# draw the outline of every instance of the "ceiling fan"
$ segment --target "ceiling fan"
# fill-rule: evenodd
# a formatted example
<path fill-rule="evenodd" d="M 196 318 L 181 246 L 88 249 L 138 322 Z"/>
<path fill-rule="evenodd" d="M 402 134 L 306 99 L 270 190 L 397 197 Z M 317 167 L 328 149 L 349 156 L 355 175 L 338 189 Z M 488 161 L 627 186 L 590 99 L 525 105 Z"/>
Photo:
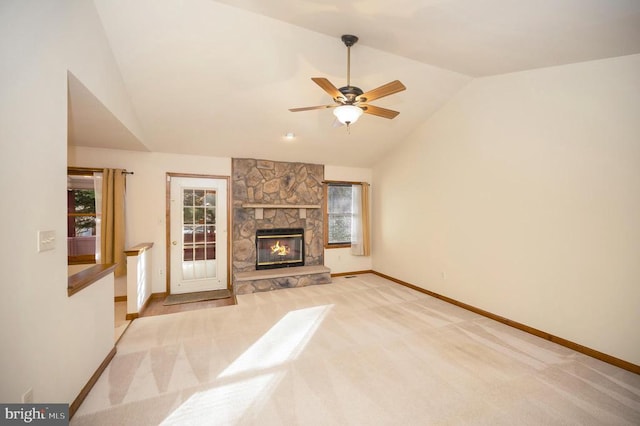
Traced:
<path fill-rule="evenodd" d="M 406 88 L 400 81 L 396 80 L 364 93 L 360 88 L 350 85 L 350 48 L 358 41 L 358 37 L 353 35 L 342 35 L 341 39 L 347 47 L 347 85 L 338 89 L 328 79 L 320 77 L 315 77 L 311 79 L 333 98 L 334 104 L 308 107 L 296 108 L 288 109 L 292 112 L 305 111 L 319 109 L 334 108 L 334 114 L 342 124 L 348 125 L 355 123 L 362 114 L 365 113 L 389 119 L 395 118 L 400 112 L 368 104 L 368 102 L 405 90 Z"/>

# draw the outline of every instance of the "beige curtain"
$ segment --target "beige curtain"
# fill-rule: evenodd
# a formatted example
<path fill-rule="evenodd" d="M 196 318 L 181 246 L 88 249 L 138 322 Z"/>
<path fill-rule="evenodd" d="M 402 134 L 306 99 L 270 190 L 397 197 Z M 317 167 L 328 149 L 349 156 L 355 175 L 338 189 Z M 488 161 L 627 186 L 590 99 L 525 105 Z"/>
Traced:
<path fill-rule="evenodd" d="M 352 185 L 352 218 L 351 229 L 352 233 L 351 238 L 351 254 L 362 256 L 370 256 L 370 239 L 369 206 L 369 184 L 365 183 Z"/>
<path fill-rule="evenodd" d="M 125 176 L 122 169 L 104 169 L 103 174 L 102 201 L 101 238 L 101 263 L 118 263 L 115 272 L 115 277 L 119 276 L 126 275 L 126 256 L 124 251 L 125 247 Z"/>
<path fill-rule="evenodd" d="M 369 191 L 370 185 L 367 183 L 362 183 L 362 204 L 361 208 L 362 222 L 363 248 L 363 256 L 369 256 L 371 251 L 370 244 L 370 212 Z"/>

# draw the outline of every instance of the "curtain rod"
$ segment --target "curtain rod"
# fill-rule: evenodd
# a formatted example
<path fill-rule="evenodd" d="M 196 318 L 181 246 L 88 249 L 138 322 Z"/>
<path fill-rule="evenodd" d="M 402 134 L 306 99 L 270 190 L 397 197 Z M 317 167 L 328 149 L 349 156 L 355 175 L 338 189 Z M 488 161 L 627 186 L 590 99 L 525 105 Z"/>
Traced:
<path fill-rule="evenodd" d="M 333 183 L 334 184 L 353 185 L 371 185 L 367 182 L 345 181 L 327 180 L 323 180 L 322 183 L 325 184 L 329 184 Z"/>
<path fill-rule="evenodd" d="M 105 169 L 101 168 L 97 168 L 77 167 L 68 167 L 68 172 L 101 172 Z M 122 169 L 122 174 L 134 175 L 133 174 L 135 173 L 132 171 L 127 171 L 126 169 Z"/>

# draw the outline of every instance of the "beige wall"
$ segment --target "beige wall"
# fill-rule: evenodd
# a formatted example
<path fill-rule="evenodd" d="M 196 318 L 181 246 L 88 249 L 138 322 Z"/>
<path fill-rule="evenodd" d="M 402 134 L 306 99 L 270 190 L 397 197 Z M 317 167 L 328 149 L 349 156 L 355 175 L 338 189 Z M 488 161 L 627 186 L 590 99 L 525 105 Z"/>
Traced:
<path fill-rule="evenodd" d="M 119 77 L 108 63 L 112 59 L 91 3 L 84 1 L 2 1 L 0 16 L 0 51 L 5 65 L 0 70 L 2 93 L 0 101 L 1 192 L 7 202 L 2 214 L 1 267 L 3 274 L 1 282 L 3 296 L 0 300 L 0 339 L 3 343 L 0 355 L 0 402 L 20 402 L 22 394 L 31 388 L 35 402 L 72 402 L 113 347 L 113 278 L 107 277 L 72 297 L 67 296 L 66 223 L 66 183 L 67 105 L 67 70 L 82 78 L 91 77 L 100 82 L 98 91 L 123 94 L 123 86 L 116 84 Z M 37 253 L 37 230 L 54 230 L 58 241 L 54 250 Z M 92 49 L 101 59 L 100 63 L 86 58 L 79 44 Z"/>
<path fill-rule="evenodd" d="M 407 140 L 393 155 L 373 169 L 377 201 L 373 212 L 374 269 L 389 275 L 636 364 L 640 364 L 640 261 L 640 55 L 630 56 L 478 79 L 464 89 Z"/>

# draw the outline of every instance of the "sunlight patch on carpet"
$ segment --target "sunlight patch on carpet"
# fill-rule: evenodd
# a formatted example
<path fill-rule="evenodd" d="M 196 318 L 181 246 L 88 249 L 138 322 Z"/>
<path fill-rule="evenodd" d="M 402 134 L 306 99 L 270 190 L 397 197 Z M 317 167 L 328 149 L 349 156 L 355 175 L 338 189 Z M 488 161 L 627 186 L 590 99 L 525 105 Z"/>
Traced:
<path fill-rule="evenodd" d="M 202 424 L 220 423 L 229 424 L 238 422 L 250 407 L 255 407 L 266 401 L 286 373 L 285 365 L 300 355 L 333 305 L 324 305 L 289 312 L 223 371 L 216 377 L 217 385 L 208 390 L 194 394 L 163 421 L 161 425 Z"/>

